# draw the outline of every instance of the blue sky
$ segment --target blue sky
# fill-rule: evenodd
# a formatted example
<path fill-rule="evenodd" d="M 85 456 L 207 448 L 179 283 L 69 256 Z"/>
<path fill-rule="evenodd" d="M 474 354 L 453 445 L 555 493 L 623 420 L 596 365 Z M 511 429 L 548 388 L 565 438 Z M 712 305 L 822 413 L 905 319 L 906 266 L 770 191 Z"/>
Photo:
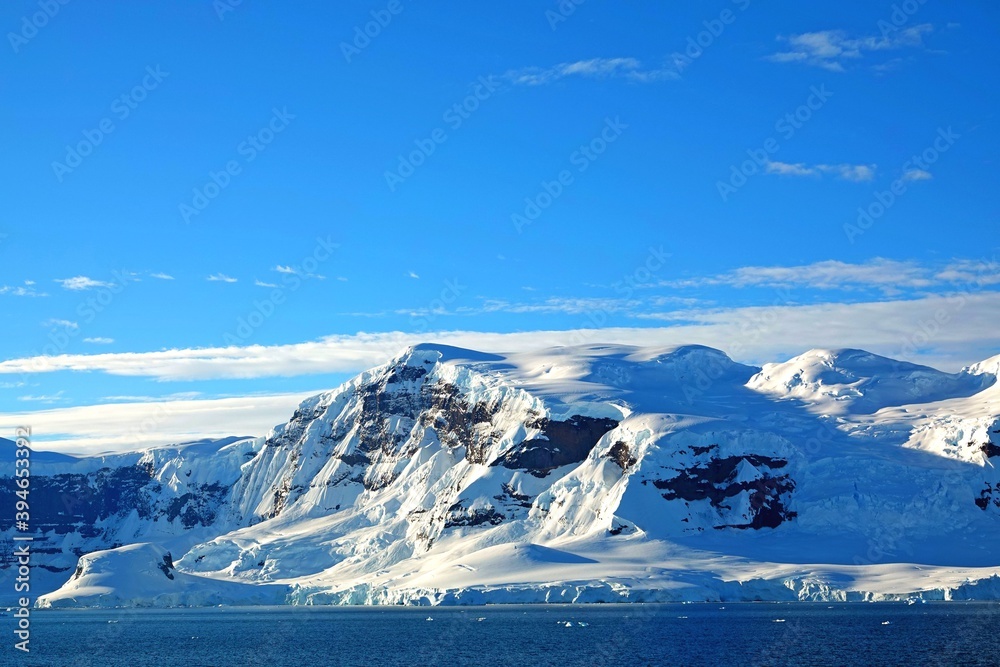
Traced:
<path fill-rule="evenodd" d="M 98 405 L 246 398 L 283 415 L 301 394 L 330 387 L 412 341 L 428 338 L 496 349 L 581 342 L 706 343 L 745 362 L 775 361 L 817 346 L 858 346 L 951 369 L 998 352 L 997 217 L 996 31 L 1000 10 L 991 3 L 812 3 L 723 0 L 676 8 L 665 3 L 472 3 L 449 7 L 407 2 L 301 2 L 292 6 L 229 0 L 177 3 L 6 2 L 0 12 L 6 44 L 1 47 L 4 214 L 0 221 L 0 312 L 7 324 L 0 348 L 0 411 L 12 416 L 45 409 L 39 420 L 98 414 Z M 243 413 L 218 428 L 260 430 Z"/>

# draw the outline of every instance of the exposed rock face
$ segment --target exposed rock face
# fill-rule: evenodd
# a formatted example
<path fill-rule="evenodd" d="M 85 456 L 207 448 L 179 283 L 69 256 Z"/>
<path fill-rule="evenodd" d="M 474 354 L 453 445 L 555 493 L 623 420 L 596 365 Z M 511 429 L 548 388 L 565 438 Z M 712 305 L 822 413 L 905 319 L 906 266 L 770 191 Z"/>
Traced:
<path fill-rule="evenodd" d="M 987 482 L 974 501 L 979 508 L 985 511 L 991 507 L 1000 508 L 1000 482 L 995 487 L 992 483 Z"/>
<path fill-rule="evenodd" d="M 510 469 L 522 469 L 538 477 L 543 477 L 556 468 L 585 460 L 600 438 L 618 425 L 617 421 L 606 418 L 594 418 L 575 415 L 566 421 L 557 421 L 544 418 L 530 421 L 525 425 L 541 430 L 540 435 L 519 443 L 493 465 L 503 466 Z"/>
<path fill-rule="evenodd" d="M 967 444 L 972 447 L 976 447 L 987 458 L 992 458 L 1000 455 L 1000 447 L 992 442 L 992 438 L 978 444 L 972 441 Z"/>
<path fill-rule="evenodd" d="M 37 475 L 32 477 L 32 495 L 31 510 L 32 524 L 42 531 L 63 534 L 80 531 L 85 538 L 100 532 L 94 526 L 113 517 L 124 517 L 134 510 L 142 519 L 150 519 L 156 514 L 165 512 L 161 485 L 156 482 L 148 466 L 129 465 L 115 468 L 106 467 L 84 474 Z M 14 478 L 0 478 L 0 504 L 5 507 L 15 507 L 17 485 Z"/>
<path fill-rule="evenodd" d="M 700 460 L 698 464 L 680 471 L 673 478 L 652 480 L 653 486 L 664 491 L 663 498 L 669 500 L 697 501 L 706 500 L 719 512 L 720 523 L 713 527 L 719 529 L 727 527 L 746 529 L 776 528 L 783 522 L 794 518 L 797 514 L 787 508 L 790 495 L 796 486 L 788 474 L 773 474 L 788 464 L 786 460 L 759 455 L 711 457 L 706 450 L 715 448 L 693 448 Z"/>
<path fill-rule="evenodd" d="M 621 467 L 623 471 L 627 470 L 638 461 L 632 454 L 628 444 L 620 440 L 614 443 L 608 453 L 608 457 L 615 462 Z"/>
<path fill-rule="evenodd" d="M 256 454 L 253 440 L 230 438 L 213 442 L 204 441 L 187 446 L 91 459 L 43 455 L 32 466 L 30 506 L 33 535 L 32 551 L 45 557 L 32 565 L 51 573 L 80 572 L 77 558 L 87 553 L 120 546 L 143 539 L 155 539 L 182 534 L 192 529 L 227 530 L 240 526 L 239 518 L 231 515 L 231 486 L 239 474 L 239 466 Z M 0 505 L 13 508 L 17 500 L 15 479 L 0 476 Z M 14 530 L 8 520 L 0 520 L 0 530 Z M 11 563 L 0 560 L 0 576 Z M 44 578 L 36 583 L 44 587 Z"/>
<path fill-rule="evenodd" d="M 32 476 L 31 525 L 42 533 L 61 535 L 74 533 L 91 542 L 91 549 L 104 548 L 118 542 L 116 525 L 134 512 L 143 522 L 177 522 L 185 528 L 213 525 L 218 513 L 227 503 L 229 487 L 218 482 L 207 484 L 192 484 L 186 492 L 176 495 L 155 478 L 155 470 L 148 464 L 101 468 L 92 472 Z M 18 488 L 13 478 L 0 478 L 0 505 L 13 507 L 17 499 L 15 495 Z"/>

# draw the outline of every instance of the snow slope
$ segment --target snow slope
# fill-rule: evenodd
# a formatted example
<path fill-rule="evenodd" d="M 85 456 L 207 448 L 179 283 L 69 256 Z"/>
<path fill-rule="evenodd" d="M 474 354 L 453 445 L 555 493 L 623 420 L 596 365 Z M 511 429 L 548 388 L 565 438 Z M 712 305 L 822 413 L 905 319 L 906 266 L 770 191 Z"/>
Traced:
<path fill-rule="evenodd" d="M 61 605 L 250 603 L 277 599 L 290 603 L 454 603 L 651 600 L 993 598 L 1000 590 L 1000 477 L 993 465 L 1000 414 L 996 357 L 953 375 L 855 350 L 816 350 L 762 369 L 738 364 L 716 349 L 694 346 L 655 349 L 608 345 L 562 348 L 503 355 L 422 344 L 299 406 L 291 420 L 261 439 L 210 447 L 190 457 L 157 450 L 140 454 L 163 492 L 174 499 L 197 494 L 215 480 L 218 503 L 211 514 L 194 512 L 187 527 L 134 529 L 146 547 L 123 546 L 81 558 L 84 572 L 38 600 L 40 607 Z M 172 550 L 177 575 L 171 580 L 156 569 L 162 547 Z"/>

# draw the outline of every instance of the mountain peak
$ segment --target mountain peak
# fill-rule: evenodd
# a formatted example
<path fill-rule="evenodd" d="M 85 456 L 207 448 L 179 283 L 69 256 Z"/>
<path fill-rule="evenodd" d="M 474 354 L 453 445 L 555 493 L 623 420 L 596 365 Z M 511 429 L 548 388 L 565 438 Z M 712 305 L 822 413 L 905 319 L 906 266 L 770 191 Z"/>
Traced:
<path fill-rule="evenodd" d="M 469 349 L 433 342 L 424 342 L 407 346 L 392 359 L 392 364 L 412 365 L 425 362 L 456 362 L 460 361 L 479 362 L 502 361 L 504 357 L 494 354 L 485 353 Z"/>
<path fill-rule="evenodd" d="M 962 369 L 962 372 L 972 375 L 991 375 L 1000 378 L 1000 354 L 998 354 L 966 367 Z"/>
<path fill-rule="evenodd" d="M 810 350 L 785 362 L 765 364 L 762 370 L 747 383 L 748 387 L 765 394 L 800 399 L 818 406 L 826 413 L 841 414 L 849 410 L 861 413 L 872 413 L 883 407 L 969 396 L 985 388 L 981 379 L 965 374 L 948 374 L 930 367 L 882 356 L 860 349 L 818 349 Z"/>

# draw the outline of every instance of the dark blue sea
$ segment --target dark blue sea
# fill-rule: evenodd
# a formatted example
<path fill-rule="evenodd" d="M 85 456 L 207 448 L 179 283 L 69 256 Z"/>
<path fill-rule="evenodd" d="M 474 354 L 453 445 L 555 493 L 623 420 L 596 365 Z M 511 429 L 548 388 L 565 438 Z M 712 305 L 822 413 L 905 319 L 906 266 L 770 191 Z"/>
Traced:
<path fill-rule="evenodd" d="M 241 666 L 449 666 L 704 665 L 1000 665 L 1000 603 L 865 604 L 786 603 L 698 604 L 656 605 L 498 606 L 455 608 L 357 608 L 329 607 L 177 609 L 167 610 L 36 611 L 32 615 L 30 655 L 13 650 L 13 617 L 0 617 L 6 627 L 1 663 L 5 665 L 97 665 L 102 667 Z"/>

